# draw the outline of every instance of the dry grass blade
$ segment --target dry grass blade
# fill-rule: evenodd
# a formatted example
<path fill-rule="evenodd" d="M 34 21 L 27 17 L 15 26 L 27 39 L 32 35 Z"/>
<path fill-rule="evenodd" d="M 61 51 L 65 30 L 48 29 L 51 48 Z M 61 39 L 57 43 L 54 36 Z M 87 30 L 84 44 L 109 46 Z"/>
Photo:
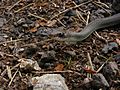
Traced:
<path fill-rule="evenodd" d="M 20 0 L 18 1 L 13 5 L 10 7 L 8 11 L 9 11 L 14 8 L 17 4 L 18 4 L 23 0 Z"/>
<path fill-rule="evenodd" d="M 91 0 L 87 2 L 81 4 L 67 9 L 57 14 L 51 18 L 51 20 L 55 18 L 64 13 L 68 11 L 79 7 L 83 5 L 91 2 Z"/>
<path fill-rule="evenodd" d="M 16 75 L 19 69 L 17 69 L 17 71 L 16 71 L 11 79 L 11 80 L 8 85 L 8 88 L 10 86 L 12 82 Z"/>
<path fill-rule="evenodd" d="M 19 39 L 15 40 L 8 41 L 2 42 L 0 42 L 0 46 L 2 44 L 12 43 L 13 41 L 13 43 L 16 42 L 23 40 L 24 39 Z"/>
<path fill-rule="evenodd" d="M 31 3 L 27 5 L 13 12 L 17 13 L 22 10 L 34 4 L 35 3 Z"/>
<path fill-rule="evenodd" d="M 94 69 L 91 58 L 89 53 L 87 53 L 87 55 L 89 62 L 90 65 L 92 70 L 94 70 Z"/>
<path fill-rule="evenodd" d="M 9 79 L 12 79 L 12 75 L 11 70 L 9 66 L 6 66 L 7 72 Z"/>

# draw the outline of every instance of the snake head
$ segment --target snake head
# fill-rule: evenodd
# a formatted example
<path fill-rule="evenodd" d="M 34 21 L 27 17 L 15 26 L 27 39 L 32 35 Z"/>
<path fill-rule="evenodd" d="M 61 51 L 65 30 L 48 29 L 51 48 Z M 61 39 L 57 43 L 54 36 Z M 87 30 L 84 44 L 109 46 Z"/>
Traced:
<path fill-rule="evenodd" d="M 77 34 L 72 32 L 73 33 L 68 32 L 70 33 L 65 33 L 65 37 L 63 38 L 57 38 L 59 37 L 55 38 L 55 40 L 65 42 L 67 44 L 75 44 L 80 41 L 80 39 L 78 35 L 74 35 Z"/>

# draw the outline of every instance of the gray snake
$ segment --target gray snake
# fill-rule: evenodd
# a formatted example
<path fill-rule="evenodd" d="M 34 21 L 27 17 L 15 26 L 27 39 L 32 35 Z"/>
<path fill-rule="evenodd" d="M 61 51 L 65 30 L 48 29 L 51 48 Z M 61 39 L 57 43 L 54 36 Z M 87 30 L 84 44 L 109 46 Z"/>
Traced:
<path fill-rule="evenodd" d="M 77 33 L 77 32 L 68 33 L 66 34 L 66 38 L 65 38 L 61 41 L 65 41 L 70 43 L 74 43 L 82 41 L 85 39 L 95 31 L 99 29 L 107 27 L 112 26 L 119 24 L 120 24 L 120 13 L 119 13 L 117 14 L 116 14 L 112 16 L 104 18 L 98 19 L 95 20 L 89 23 L 82 31 Z"/>

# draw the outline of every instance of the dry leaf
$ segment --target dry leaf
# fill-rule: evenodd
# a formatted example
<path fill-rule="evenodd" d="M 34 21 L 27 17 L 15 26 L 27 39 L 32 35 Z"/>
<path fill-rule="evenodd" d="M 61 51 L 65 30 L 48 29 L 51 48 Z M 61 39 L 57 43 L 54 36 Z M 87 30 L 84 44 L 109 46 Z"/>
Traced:
<path fill-rule="evenodd" d="M 57 71 L 63 71 L 64 67 L 64 65 L 62 64 L 58 64 L 54 69 Z"/>
<path fill-rule="evenodd" d="M 96 71 L 91 69 L 92 68 L 88 68 L 84 67 L 83 69 L 88 73 L 92 74 L 96 73 Z"/>
<path fill-rule="evenodd" d="M 36 32 L 37 30 L 37 28 L 33 27 L 35 28 L 32 28 L 28 31 L 32 32 Z"/>

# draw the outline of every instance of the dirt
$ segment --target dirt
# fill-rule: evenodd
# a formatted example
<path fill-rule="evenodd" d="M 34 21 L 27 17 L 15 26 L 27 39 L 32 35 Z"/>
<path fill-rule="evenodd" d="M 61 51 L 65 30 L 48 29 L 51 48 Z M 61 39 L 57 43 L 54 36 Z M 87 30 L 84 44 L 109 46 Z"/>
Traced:
<path fill-rule="evenodd" d="M 65 42 L 61 42 L 53 39 L 56 37 L 64 38 L 65 32 L 80 32 L 89 22 L 99 18 L 108 17 L 114 13 L 110 7 L 112 2 L 104 2 L 92 1 L 84 2 L 80 3 L 80 0 L 0 0 L 0 87 L 4 90 L 32 90 L 33 85 L 31 85 L 31 78 L 34 76 L 40 76 L 47 73 L 59 73 L 64 77 L 69 90 L 98 90 L 102 87 L 102 90 L 120 90 L 120 52 L 119 54 L 120 48 L 120 40 L 119 42 L 120 36 L 120 29 L 119 25 L 103 29 L 98 30 L 97 32 L 102 38 L 98 37 L 95 33 L 91 35 L 85 40 L 81 42 L 74 45 L 66 44 Z M 21 69 L 19 60 L 24 58 L 25 59 L 30 59 L 37 62 L 41 70 L 36 70 L 25 67 Z M 108 82 L 109 86 L 102 82 L 98 83 L 96 78 L 98 73 L 103 74 L 99 77 L 105 77 L 105 81 Z M 107 44 L 112 42 L 117 43 L 112 46 L 108 46 L 110 50 L 103 52 L 103 49 Z"/>

